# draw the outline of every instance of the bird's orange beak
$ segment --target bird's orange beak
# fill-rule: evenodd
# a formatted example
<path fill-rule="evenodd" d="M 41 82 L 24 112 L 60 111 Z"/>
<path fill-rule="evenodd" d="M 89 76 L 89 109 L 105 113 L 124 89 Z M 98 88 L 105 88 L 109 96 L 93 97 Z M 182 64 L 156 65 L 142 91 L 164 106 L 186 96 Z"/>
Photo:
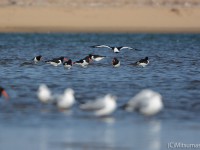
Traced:
<path fill-rule="evenodd" d="M 9 97 L 6 91 L 4 90 L 3 89 L 2 94 L 5 98 L 7 100 L 9 100 Z"/>

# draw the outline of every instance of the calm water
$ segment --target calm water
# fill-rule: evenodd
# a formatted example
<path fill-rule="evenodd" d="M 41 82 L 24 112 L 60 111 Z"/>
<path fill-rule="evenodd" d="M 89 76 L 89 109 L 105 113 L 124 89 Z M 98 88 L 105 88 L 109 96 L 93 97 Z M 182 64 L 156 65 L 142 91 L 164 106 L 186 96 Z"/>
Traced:
<path fill-rule="evenodd" d="M 199 123 L 200 119 L 200 67 L 200 35 L 188 34 L 0 34 L 0 65 L 1 69 L 0 74 L 1 79 L 0 84 L 5 87 L 11 98 L 10 102 L 5 102 L 2 98 L 0 101 L 0 149 L 10 150 L 15 149 L 47 150 L 52 149 L 110 149 L 146 149 L 159 150 L 167 149 L 168 142 L 199 143 L 200 127 Z M 161 113 L 153 117 L 149 118 L 144 117 L 136 113 L 128 113 L 118 109 L 110 118 L 102 119 L 89 117 L 83 112 L 79 110 L 77 105 L 69 112 L 61 112 L 51 105 L 43 105 L 38 102 L 36 95 L 36 91 L 41 83 L 46 83 L 54 93 L 62 93 L 66 87 L 72 87 L 75 91 L 76 99 L 82 101 L 92 100 L 107 93 L 111 93 L 117 96 L 119 106 L 126 102 L 142 89 L 149 88 L 159 92 L 163 97 L 164 104 L 165 108 Z M 79 60 L 90 53 L 108 56 L 100 62 L 95 62 L 86 68 L 75 66 L 68 71 L 61 66 L 55 67 L 44 63 L 32 64 L 29 63 L 34 56 L 41 54 L 45 60 L 55 57 L 64 56 L 73 60 Z M 123 50 L 118 55 L 107 49 L 96 49 L 90 48 L 90 45 L 103 44 L 121 46 L 131 46 L 142 50 L 143 51 Z M 150 64 L 144 68 L 131 66 L 129 64 L 147 56 L 149 56 Z M 120 68 L 113 68 L 111 62 L 113 57 L 117 57 L 121 62 Z"/>

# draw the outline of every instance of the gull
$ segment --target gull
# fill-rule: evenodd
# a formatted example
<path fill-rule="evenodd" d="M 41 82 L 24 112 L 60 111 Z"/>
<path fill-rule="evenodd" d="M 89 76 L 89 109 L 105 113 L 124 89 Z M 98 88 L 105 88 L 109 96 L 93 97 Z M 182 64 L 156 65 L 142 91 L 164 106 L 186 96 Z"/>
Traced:
<path fill-rule="evenodd" d="M 80 107 L 82 110 L 93 111 L 94 115 L 97 116 L 102 117 L 100 116 L 105 116 L 109 115 L 115 111 L 117 107 L 116 98 L 116 97 L 110 94 L 105 95 L 104 97 L 96 99 L 95 101 L 90 101 L 84 104 L 81 104 Z"/>
<path fill-rule="evenodd" d="M 52 95 L 50 90 L 49 89 L 45 84 L 41 84 L 38 89 L 37 94 L 38 99 L 43 103 L 47 103 L 51 101 L 52 99 Z"/>
<path fill-rule="evenodd" d="M 74 90 L 70 88 L 69 88 L 65 90 L 63 95 L 58 96 L 57 103 L 56 103 L 58 108 L 61 109 L 68 109 L 73 106 L 74 102 L 75 104 Z"/>
<path fill-rule="evenodd" d="M 134 48 L 125 46 L 113 47 L 105 45 L 97 45 L 93 46 L 90 47 L 94 48 L 108 48 L 112 50 L 113 50 L 114 53 L 118 53 L 123 49 L 128 49 L 140 51 L 139 49 Z"/>
<path fill-rule="evenodd" d="M 163 107 L 162 96 L 158 93 L 152 90 L 148 89 L 144 89 L 133 97 L 132 99 L 128 101 L 129 102 L 122 107 L 126 108 L 124 109 L 130 112 L 133 111 L 137 111 L 142 114 L 146 116 L 149 116 L 154 115 L 161 111 Z"/>

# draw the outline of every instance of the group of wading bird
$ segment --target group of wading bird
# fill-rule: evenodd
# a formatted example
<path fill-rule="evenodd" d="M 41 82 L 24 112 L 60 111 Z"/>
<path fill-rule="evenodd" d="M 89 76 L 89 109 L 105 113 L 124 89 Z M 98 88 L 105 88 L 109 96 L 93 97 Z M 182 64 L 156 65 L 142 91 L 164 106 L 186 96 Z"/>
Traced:
<path fill-rule="evenodd" d="M 54 58 L 50 60 L 46 60 L 45 62 L 50 64 L 54 66 L 57 66 L 63 64 L 64 67 L 70 69 L 73 65 L 74 64 L 79 65 L 83 67 L 85 67 L 89 65 L 92 61 L 99 61 L 105 58 L 106 56 L 97 55 L 89 54 L 89 55 L 78 61 L 72 62 L 72 60 L 70 59 L 68 59 L 62 56 L 63 57 Z M 117 47 L 112 47 L 105 45 L 95 45 L 97 46 L 92 46 L 92 48 L 108 48 L 112 50 L 113 50 L 114 53 L 119 53 L 122 49 L 126 49 L 139 50 L 137 49 L 125 46 Z M 149 64 L 149 62 L 148 57 L 143 58 L 145 59 L 140 59 L 140 60 L 132 64 L 135 65 L 136 65 L 144 67 Z M 113 68 L 114 67 L 118 67 L 120 66 L 120 62 L 115 56 L 112 61 Z M 41 61 L 42 57 L 41 55 L 40 55 L 33 58 L 34 62 L 37 63 Z"/>
<path fill-rule="evenodd" d="M 52 94 L 51 90 L 45 84 L 41 84 L 38 89 L 37 94 L 38 99 L 43 103 L 47 104 L 50 103 L 55 104 L 61 110 L 67 110 L 74 106 L 77 101 L 81 110 L 87 111 L 91 111 L 93 115 L 101 117 L 111 115 L 117 108 L 117 97 L 111 94 L 107 94 L 104 96 L 92 101 L 88 101 L 84 103 L 76 100 L 75 101 L 74 90 L 70 88 L 66 89 L 63 94 L 58 95 Z M 127 103 L 119 107 L 129 112 L 136 111 L 146 116 L 151 116 L 156 114 L 160 112 L 163 107 L 162 96 L 158 93 L 152 90 L 148 89 L 144 89 L 137 94 L 127 102 Z M 88 65 L 92 60 L 97 61 L 101 60 L 106 57 L 104 56 L 90 54 L 82 59 L 73 63 L 71 59 L 67 59 L 63 57 L 55 58 L 44 62 L 57 66 L 63 64 L 63 66 L 67 68 L 71 68 L 73 64 L 77 64 L 84 67 Z M 99 48 L 103 47 L 108 48 L 113 50 L 113 52 L 118 53 L 123 49 L 131 49 L 138 50 L 130 47 L 112 47 L 105 45 L 98 45 L 96 46 L 91 46 L 94 48 Z M 144 67 L 149 64 L 148 57 L 144 58 L 146 59 L 141 59 L 133 64 L 137 65 Z M 112 63 L 113 67 L 120 67 L 120 62 L 117 58 L 113 58 Z M 7 100 L 9 97 L 5 90 L 0 87 L 0 96 L 3 95 Z M 35 63 L 39 62 L 43 56 L 37 56 L 33 58 Z"/>

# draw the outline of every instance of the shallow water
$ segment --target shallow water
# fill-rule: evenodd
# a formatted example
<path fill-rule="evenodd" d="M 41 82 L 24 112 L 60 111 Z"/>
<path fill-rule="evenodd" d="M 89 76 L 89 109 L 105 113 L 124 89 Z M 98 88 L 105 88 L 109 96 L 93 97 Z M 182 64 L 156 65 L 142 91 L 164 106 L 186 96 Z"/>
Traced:
<path fill-rule="evenodd" d="M 0 84 L 5 87 L 11 98 L 8 103 L 1 98 L 0 105 L 0 149 L 37 149 L 41 150 L 52 149 L 145 149 L 167 149 L 167 143 L 172 142 L 198 143 L 198 136 L 200 132 L 199 118 L 200 108 L 200 83 L 199 69 L 200 59 L 199 43 L 200 39 L 200 34 L 62 34 L 0 34 L 0 63 L 1 69 L 0 73 L 1 79 Z M 153 89 L 162 95 L 164 104 L 164 110 L 159 114 L 153 117 L 149 118 L 144 117 L 136 113 L 128 113 L 119 109 L 109 118 L 103 119 L 90 117 L 83 112 L 79 110 L 77 104 L 70 112 L 61 112 L 51 105 L 43 105 L 38 102 L 36 95 L 37 87 L 42 83 L 46 83 L 54 93 L 62 93 L 66 87 L 74 88 L 77 101 L 83 101 L 92 100 L 107 93 L 111 93 L 117 96 L 119 106 L 123 104 L 141 90 L 147 88 Z M 44 63 L 32 64 L 31 59 L 35 56 L 41 54 L 45 60 L 55 57 L 64 56 L 73 60 L 79 60 L 90 53 L 108 56 L 100 62 L 95 62 L 86 68 L 75 66 L 69 70 L 65 69 L 61 66 L 55 67 Z M 143 51 L 123 50 L 117 55 L 107 48 L 97 49 L 90 48 L 90 45 L 102 44 L 122 46 L 131 46 L 142 50 Z M 144 68 L 128 65 L 147 56 L 148 56 L 151 64 Z M 111 62 L 113 57 L 117 57 L 121 62 L 120 68 L 113 68 Z"/>

